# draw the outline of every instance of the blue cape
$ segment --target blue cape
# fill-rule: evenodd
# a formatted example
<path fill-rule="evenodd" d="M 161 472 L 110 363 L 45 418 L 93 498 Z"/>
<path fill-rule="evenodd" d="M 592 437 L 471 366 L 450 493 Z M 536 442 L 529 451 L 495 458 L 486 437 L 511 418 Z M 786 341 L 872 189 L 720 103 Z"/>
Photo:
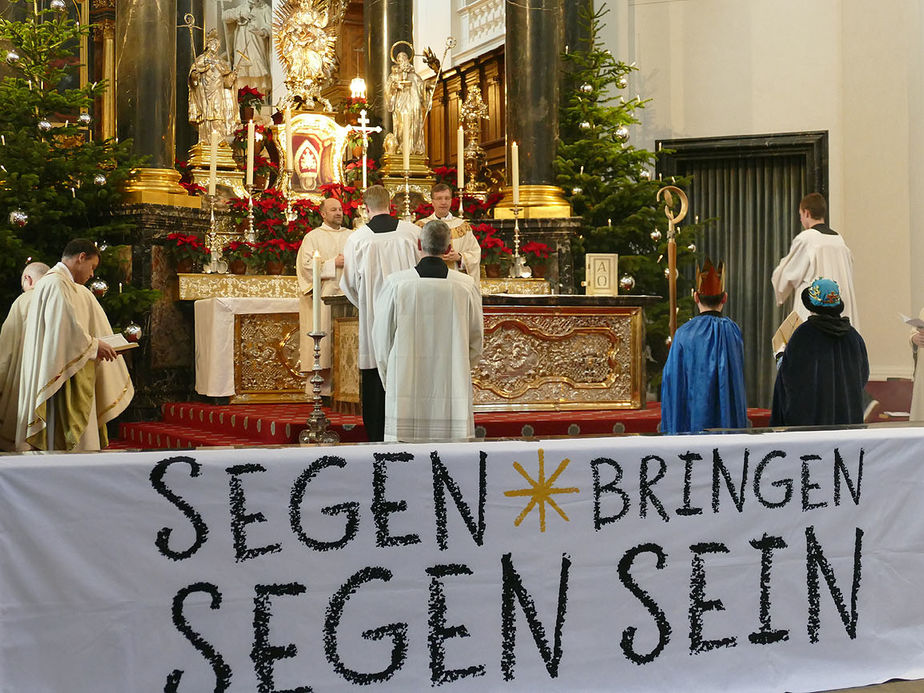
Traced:
<path fill-rule="evenodd" d="M 698 314 L 676 331 L 662 375 L 661 402 L 661 433 L 698 433 L 708 428 L 747 428 L 746 401 L 743 364 L 743 341 L 739 327 L 730 319 L 713 312 Z"/>

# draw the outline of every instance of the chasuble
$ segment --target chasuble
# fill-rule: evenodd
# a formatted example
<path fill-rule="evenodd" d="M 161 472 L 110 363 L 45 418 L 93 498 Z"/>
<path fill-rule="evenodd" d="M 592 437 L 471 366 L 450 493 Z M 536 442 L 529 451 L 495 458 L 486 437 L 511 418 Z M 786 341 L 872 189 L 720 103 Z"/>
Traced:
<path fill-rule="evenodd" d="M 108 445 L 104 424 L 123 412 L 133 398 L 134 390 L 123 357 L 110 361 L 95 361 L 99 337 L 113 334 L 108 320 L 97 300 L 87 288 L 74 282 L 66 266 L 59 262 L 36 285 L 25 327 L 16 438 L 17 447 L 26 443 L 40 450 L 98 450 Z M 48 401 L 53 401 L 56 414 L 55 441 L 47 441 L 46 430 Z"/>

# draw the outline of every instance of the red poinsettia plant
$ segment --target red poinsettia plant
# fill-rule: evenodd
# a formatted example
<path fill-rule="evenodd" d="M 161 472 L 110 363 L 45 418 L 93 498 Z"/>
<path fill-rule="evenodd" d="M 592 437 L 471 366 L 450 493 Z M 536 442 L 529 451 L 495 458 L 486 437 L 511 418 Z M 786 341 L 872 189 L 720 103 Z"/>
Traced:
<path fill-rule="evenodd" d="M 352 226 L 353 220 L 357 215 L 362 204 L 362 192 L 358 187 L 336 183 L 321 185 L 320 189 L 326 198 L 334 198 L 340 201 L 344 216 L 343 225 L 348 227 Z"/>
<path fill-rule="evenodd" d="M 250 264 L 253 256 L 253 246 L 243 241 L 231 241 L 222 248 L 222 258 L 229 263 L 237 261 L 243 261 Z"/>
<path fill-rule="evenodd" d="M 258 242 L 252 245 L 252 250 L 253 256 L 256 260 L 259 267 L 265 268 L 267 263 L 280 263 L 286 267 L 290 267 L 294 265 L 299 247 L 301 242 L 289 242 L 281 238 L 272 238 L 267 240 Z"/>
<path fill-rule="evenodd" d="M 547 265 L 551 250 L 547 244 L 536 241 L 532 241 L 522 245 L 519 250 L 524 257 L 526 264 L 532 268 L 538 265 Z"/>
<path fill-rule="evenodd" d="M 359 115 L 363 109 L 368 111 L 368 103 L 366 98 L 362 97 L 348 97 L 343 101 L 342 108 L 344 113 Z"/>
<path fill-rule="evenodd" d="M 169 251 L 175 262 L 188 261 L 195 263 L 206 262 L 210 256 L 210 251 L 198 237 L 194 235 L 186 235 L 178 233 L 169 233 L 166 238 L 166 242 L 164 245 Z"/>
<path fill-rule="evenodd" d="M 493 227 L 487 224 L 479 224 L 472 227 L 472 231 L 479 243 L 482 252 L 481 261 L 482 265 L 501 264 L 509 262 L 512 257 L 512 251 L 497 234 L 497 230 Z"/>
<path fill-rule="evenodd" d="M 258 108 L 264 101 L 265 95 L 255 88 L 247 86 L 245 86 L 238 89 L 238 93 L 237 97 L 239 106 L 251 108 Z"/>

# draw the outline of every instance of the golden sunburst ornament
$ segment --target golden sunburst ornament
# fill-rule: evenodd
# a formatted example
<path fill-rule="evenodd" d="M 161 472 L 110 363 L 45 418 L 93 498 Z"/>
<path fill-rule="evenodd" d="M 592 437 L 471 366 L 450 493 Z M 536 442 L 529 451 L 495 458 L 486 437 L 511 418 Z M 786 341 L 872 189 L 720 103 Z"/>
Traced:
<path fill-rule="evenodd" d="M 545 533 L 546 525 L 546 513 L 545 506 L 547 502 L 566 522 L 570 521 L 567 515 L 551 497 L 556 494 L 579 493 L 579 489 L 575 487 L 558 488 L 554 487 L 554 483 L 571 462 L 568 458 L 563 459 L 555 471 L 549 478 L 545 480 L 544 459 L 544 449 L 538 449 L 539 472 L 538 480 L 534 480 L 525 470 L 519 462 L 513 462 L 513 468 L 530 483 L 530 488 L 505 491 L 504 495 L 509 497 L 530 496 L 530 501 L 513 523 L 518 527 L 537 504 L 539 506 L 540 526 L 540 531 Z"/>

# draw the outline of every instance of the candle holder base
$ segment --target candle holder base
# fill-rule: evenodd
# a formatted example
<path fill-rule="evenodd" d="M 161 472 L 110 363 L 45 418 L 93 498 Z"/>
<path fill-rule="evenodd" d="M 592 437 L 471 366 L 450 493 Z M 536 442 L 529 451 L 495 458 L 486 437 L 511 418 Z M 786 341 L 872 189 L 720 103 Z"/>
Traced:
<path fill-rule="evenodd" d="M 340 438 L 337 433 L 329 429 L 330 423 L 323 410 L 322 405 L 321 388 L 324 380 L 320 373 L 321 369 L 320 358 L 320 342 L 326 336 L 326 332 L 312 332 L 308 334 L 314 341 L 314 357 L 313 374 L 309 381 L 312 385 L 314 407 L 306 423 L 307 427 L 299 433 L 299 444 L 336 444 L 340 442 Z"/>

